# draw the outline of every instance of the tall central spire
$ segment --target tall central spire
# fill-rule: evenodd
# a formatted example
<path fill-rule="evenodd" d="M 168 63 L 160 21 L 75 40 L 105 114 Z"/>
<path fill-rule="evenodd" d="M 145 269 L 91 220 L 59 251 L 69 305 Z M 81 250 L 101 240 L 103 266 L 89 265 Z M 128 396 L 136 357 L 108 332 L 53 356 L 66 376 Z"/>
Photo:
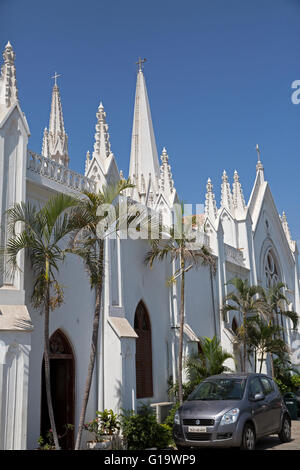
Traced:
<path fill-rule="evenodd" d="M 49 131 L 46 127 L 44 131 L 42 150 L 42 155 L 52 159 L 63 165 L 68 166 L 69 159 L 68 150 L 68 138 L 64 128 L 64 124 L 60 94 L 56 80 L 59 75 L 55 74 L 55 82 L 53 87 L 51 105 L 49 124 Z"/>
<path fill-rule="evenodd" d="M 151 184 L 151 191 L 158 191 L 159 173 L 160 175 L 159 162 L 154 133 L 150 108 L 144 75 L 142 65 L 143 61 L 139 60 L 136 88 L 134 113 L 131 148 L 129 176 L 131 180 L 135 183 L 139 194 L 141 191 L 141 183 L 143 182 L 144 191 L 148 191 Z"/>

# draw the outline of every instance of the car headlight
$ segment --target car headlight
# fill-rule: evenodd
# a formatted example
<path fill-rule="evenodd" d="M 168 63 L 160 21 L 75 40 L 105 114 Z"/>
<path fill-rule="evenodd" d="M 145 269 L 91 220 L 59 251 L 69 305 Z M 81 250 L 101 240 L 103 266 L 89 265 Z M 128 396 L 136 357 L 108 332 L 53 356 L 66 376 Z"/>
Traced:
<path fill-rule="evenodd" d="M 223 415 L 221 420 L 220 425 L 231 424 L 236 422 L 239 415 L 239 411 L 241 411 L 237 408 L 234 408 L 230 410 Z"/>
<path fill-rule="evenodd" d="M 177 410 L 174 416 L 174 424 L 180 425 L 180 418 L 179 413 Z"/>

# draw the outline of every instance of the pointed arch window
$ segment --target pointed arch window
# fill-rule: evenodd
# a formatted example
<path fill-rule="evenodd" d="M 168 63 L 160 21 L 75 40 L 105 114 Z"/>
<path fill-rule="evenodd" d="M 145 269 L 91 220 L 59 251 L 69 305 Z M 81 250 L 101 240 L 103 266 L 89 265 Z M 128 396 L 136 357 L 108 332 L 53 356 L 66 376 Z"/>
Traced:
<path fill-rule="evenodd" d="M 279 282 L 279 274 L 276 261 L 273 253 L 272 250 L 269 250 L 266 255 L 265 262 L 264 270 L 265 274 L 266 285 L 268 288 L 273 286 Z"/>
<path fill-rule="evenodd" d="M 153 396 L 152 360 L 152 344 L 151 325 L 149 315 L 143 302 L 141 301 L 138 305 L 135 313 L 134 324 L 134 329 L 138 336 L 136 343 L 136 390 L 137 398 L 145 398 Z"/>

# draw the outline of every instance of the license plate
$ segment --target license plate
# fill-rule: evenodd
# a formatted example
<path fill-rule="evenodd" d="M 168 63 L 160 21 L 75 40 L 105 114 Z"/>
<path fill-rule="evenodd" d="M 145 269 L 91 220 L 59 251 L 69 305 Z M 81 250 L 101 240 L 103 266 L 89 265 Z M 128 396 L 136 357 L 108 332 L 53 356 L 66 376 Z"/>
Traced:
<path fill-rule="evenodd" d="M 188 426 L 188 432 L 195 433 L 206 433 L 207 431 L 207 430 L 206 426 Z"/>

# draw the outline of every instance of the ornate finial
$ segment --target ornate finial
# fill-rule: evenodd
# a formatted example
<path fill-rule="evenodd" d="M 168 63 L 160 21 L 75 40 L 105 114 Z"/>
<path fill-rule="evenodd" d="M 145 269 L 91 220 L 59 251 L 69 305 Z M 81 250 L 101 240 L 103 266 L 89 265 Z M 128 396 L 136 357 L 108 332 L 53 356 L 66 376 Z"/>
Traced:
<path fill-rule="evenodd" d="M 0 103 L 4 105 L 8 109 L 13 103 L 18 101 L 18 92 L 16 80 L 15 55 L 12 46 L 8 40 L 8 42 L 3 52 L 3 57 L 4 63 L 1 69 L 0 92 Z"/>
<path fill-rule="evenodd" d="M 261 152 L 258 144 L 256 144 L 257 158 L 258 156 L 256 168 L 257 171 L 262 170 L 263 170 L 263 166 L 261 162 L 260 157 Z"/>
<path fill-rule="evenodd" d="M 120 170 L 119 175 L 121 180 L 124 180 L 124 177 L 123 172 L 124 171 Z"/>
<path fill-rule="evenodd" d="M 111 148 L 109 139 L 108 126 L 106 122 L 106 113 L 103 106 L 102 102 L 100 102 L 96 115 L 97 119 L 97 123 L 95 127 L 96 131 L 95 136 L 95 140 L 93 156 L 97 155 L 104 161 L 111 153 Z"/>
<path fill-rule="evenodd" d="M 58 74 L 55 72 L 54 76 L 50 77 L 53 79 L 54 79 L 54 86 L 57 86 L 57 78 L 61 76 L 61 74 Z"/>
<path fill-rule="evenodd" d="M 162 163 L 168 163 L 168 156 L 166 148 L 164 147 L 162 151 L 161 159 Z"/>
<path fill-rule="evenodd" d="M 213 186 L 210 178 L 208 178 L 206 187 L 207 191 L 206 193 L 205 208 L 205 215 L 211 217 L 212 219 L 213 220 L 217 218 L 217 208 L 213 191 Z"/>
<path fill-rule="evenodd" d="M 143 70 L 144 65 L 143 65 L 146 61 L 145 57 L 144 59 L 141 59 L 139 56 L 138 60 L 139 61 L 135 63 L 138 65 L 138 72 L 142 72 Z"/>
<path fill-rule="evenodd" d="M 239 176 L 237 171 L 235 169 L 234 173 L 233 194 L 233 204 L 235 209 L 240 212 L 243 212 L 246 207 L 241 184 L 239 180 Z"/>

